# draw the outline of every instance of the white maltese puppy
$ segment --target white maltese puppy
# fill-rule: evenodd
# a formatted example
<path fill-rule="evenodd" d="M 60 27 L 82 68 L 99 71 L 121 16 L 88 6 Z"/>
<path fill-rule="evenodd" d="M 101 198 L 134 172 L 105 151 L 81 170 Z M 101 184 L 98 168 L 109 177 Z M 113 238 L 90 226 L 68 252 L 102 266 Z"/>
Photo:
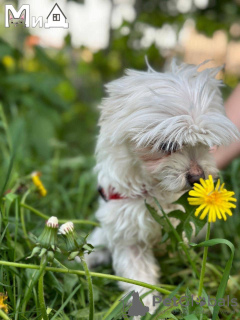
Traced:
<path fill-rule="evenodd" d="M 148 72 L 132 70 L 127 70 L 125 76 L 107 85 L 108 97 L 103 100 L 101 105 L 100 132 L 98 139 L 96 152 L 97 158 L 96 170 L 98 174 L 99 189 L 102 196 L 96 216 L 102 226 L 94 230 L 89 241 L 96 247 L 102 247 L 88 256 L 88 261 L 91 266 L 109 261 L 111 254 L 115 273 L 119 276 L 138 280 L 151 284 L 158 284 L 159 278 L 159 267 L 155 260 L 152 249 L 154 245 L 161 239 L 161 228 L 152 217 L 145 206 L 145 200 L 154 207 L 152 198 L 156 197 L 164 209 L 168 212 L 174 209 L 172 203 L 184 192 L 191 188 L 201 178 L 207 178 L 210 174 L 216 178 L 218 172 L 210 149 L 215 146 L 228 144 L 238 137 L 238 131 L 231 121 L 225 115 L 222 96 L 219 88 L 223 83 L 215 78 L 221 67 L 198 71 L 199 66 L 182 64 L 178 66 L 173 61 L 170 72 L 162 73 L 156 72 L 148 65 Z M 128 291 L 134 290 L 142 293 L 141 287 L 122 282 L 119 287 Z M 152 301 L 147 297 L 148 301 L 143 301 L 152 309 Z"/>

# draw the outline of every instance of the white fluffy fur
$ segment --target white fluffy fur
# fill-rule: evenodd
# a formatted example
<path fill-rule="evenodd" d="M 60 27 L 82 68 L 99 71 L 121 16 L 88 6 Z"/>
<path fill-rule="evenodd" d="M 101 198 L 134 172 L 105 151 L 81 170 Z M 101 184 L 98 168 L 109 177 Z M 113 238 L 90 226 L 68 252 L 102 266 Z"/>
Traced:
<path fill-rule="evenodd" d="M 221 68 L 213 68 L 198 72 L 199 66 L 182 64 L 178 67 L 173 61 L 171 72 L 163 73 L 156 72 L 151 68 L 146 72 L 127 70 L 125 76 L 107 85 L 108 97 L 104 99 L 101 105 L 100 132 L 96 149 L 97 161 L 96 170 L 98 174 L 98 181 L 108 195 L 110 187 L 128 199 L 106 201 L 101 200 L 96 216 L 101 224 L 101 228 L 97 228 L 93 233 L 90 240 L 94 246 L 104 245 L 107 249 L 94 252 L 87 257 L 91 265 L 108 261 L 111 253 L 113 261 L 113 266 L 117 275 L 134 279 L 153 284 L 158 284 L 159 270 L 152 252 L 153 245 L 158 242 L 161 237 L 161 230 L 159 226 L 152 218 L 145 207 L 144 200 L 153 205 L 152 196 L 157 197 L 162 206 L 168 211 L 173 209 L 172 202 L 177 199 L 182 192 L 190 188 L 187 179 L 187 173 L 197 167 L 202 169 L 206 177 L 211 173 L 215 178 L 218 172 L 209 148 L 216 145 L 228 144 L 239 136 L 237 129 L 226 116 L 220 91 L 221 81 L 214 78 Z M 178 144 L 179 150 L 170 154 L 160 149 L 163 143 L 170 148 L 173 142 Z M 126 291 L 142 289 L 125 283 L 119 285 Z M 144 302 L 151 306 L 150 298 Z"/>

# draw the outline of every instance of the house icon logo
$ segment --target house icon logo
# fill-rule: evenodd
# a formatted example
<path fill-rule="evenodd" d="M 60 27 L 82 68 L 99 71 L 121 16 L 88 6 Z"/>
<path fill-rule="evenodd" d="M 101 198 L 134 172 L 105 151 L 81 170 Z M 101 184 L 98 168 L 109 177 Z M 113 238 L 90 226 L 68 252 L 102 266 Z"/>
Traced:
<path fill-rule="evenodd" d="M 67 18 L 66 17 L 57 3 L 56 3 L 47 17 L 47 21 L 44 25 L 45 28 L 67 28 L 69 27 L 69 23 L 66 22 Z"/>

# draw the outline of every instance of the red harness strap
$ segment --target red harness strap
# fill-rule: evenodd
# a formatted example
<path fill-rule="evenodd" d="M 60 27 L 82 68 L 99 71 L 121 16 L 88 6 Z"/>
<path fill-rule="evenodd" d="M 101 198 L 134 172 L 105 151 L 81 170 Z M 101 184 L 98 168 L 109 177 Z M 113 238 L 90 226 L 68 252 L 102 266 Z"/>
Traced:
<path fill-rule="evenodd" d="M 98 188 L 98 191 L 102 198 L 107 202 L 110 200 L 114 200 L 127 199 L 127 198 L 116 192 L 115 193 L 113 188 L 110 189 L 110 190 L 108 198 L 104 190 L 100 185 Z"/>

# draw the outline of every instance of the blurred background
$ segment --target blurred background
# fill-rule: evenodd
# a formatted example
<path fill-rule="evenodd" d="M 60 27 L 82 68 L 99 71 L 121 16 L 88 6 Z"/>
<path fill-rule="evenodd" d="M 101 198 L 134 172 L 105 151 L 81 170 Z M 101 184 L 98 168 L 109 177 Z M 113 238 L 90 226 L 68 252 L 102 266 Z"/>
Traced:
<path fill-rule="evenodd" d="M 210 0 L 97 0 L 73 1 L 59 0 L 58 3 L 65 15 L 69 24 L 69 29 L 32 27 L 32 17 L 43 16 L 44 23 L 55 2 L 51 0 L 22 0 L 18 1 L 0 1 L 0 97 L 6 120 L 1 117 L 0 138 L 1 152 L 0 156 L 2 177 L 6 176 L 11 152 L 15 152 L 14 163 L 8 186 L 35 170 L 41 171 L 43 180 L 48 190 L 48 196 L 40 200 L 36 197 L 32 200 L 34 205 L 51 215 L 67 217 L 94 219 L 94 211 L 97 204 L 96 181 L 92 171 L 94 164 L 94 151 L 97 133 L 98 105 L 104 94 L 104 84 L 122 75 L 125 68 L 132 68 L 146 70 L 145 55 L 153 68 L 160 71 L 167 68 L 172 58 L 176 57 L 181 61 L 197 64 L 207 59 L 213 59 L 209 64 L 216 65 L 225 64 L 225 70 L 221 76 L 226 85 L 223 91 L 225 99 L 237 84 L 240 76 L 240 1 Z M 5 4 L 12 4 L 17 10 L 23 4 L 30 4 L 30 28 L 20 26 L 5 28 L 4 23 Z M 234 223 L 226 227 L 226 233 L 232 235 L 234 231 Z M 234 186 L 238 193 L 238 182 Z"/>
<path fill-rule="evenodd" d="M 197 64 L 207 59 L 213 59 L 208 66 L 225 64 L 225 70 L 221 76 L 226 85 L 223 92 L 225 98 L 230 94 L 239 81 L 240 73 L 240 1 L 210 0 L 97 0 L 73 1 L 59 0 L 58 4 L 65 15 L 69 24 L 69 29 L 32 27 L 32 17 L 43 16 L 43 22 L 47 22 L 47 17 L 56 2 L 51 0 L 22 0 L 18 1 L 0 1 L 0 98 L 6 119 L 1 121 L 0 133 L 2 176 L 6 175 L 14 142 L 16 147 L 13 170 L 8 185 L 35 170 L 41 171 L 43 180 L 48 190 L 48 196 L 40 201 L 36 197 L 36 205 L 50 215 L 92 218 L 97 204 L 96 181 L 92 171 L 94 164 L 94 151 L 97 133 L 98 105 L 104 94 L 104 84 L 122 75 L 125 68 L 132 68 L 146 70 L 145 55 L 153 68 L 160 71 L 166 69 L 173 57 L 185 62 Z M 7 29 L 4 25 L 5 4 L 12 4 L 17 10 L 23 4 L 30 4 L 30 27 L 11 26 Z M 225 231 L 231 235 L 234 231 L 228 226 Z"/>
<path fill-rule="evenodd" d="M 189 63 L 197 64 L 207 59 L 214 59 L 206 66 L 226 64 L 221 76 L 225 84 L 223 91 L 225 100 L 239 82 L 240 72 L 240 0 L 118 0 L 109 0 L 57 1 L 65 15 L 69 24 L 69 29 L 57 28 L 45 29 L 31 26 L 32 17 L 43 16 L 44 23 L 56 0 L 22 0 L 18 1 L 0 1 L 0 101 L 2 105 L 0 109 L 0 158 L 1 186 L 8 179 L 7 189 L 11 189 L 18 181 L 26 183 L 25 177 L 35 170 L 42 172 L 41 178 L 48 192 L 47 196 L 43 198 L 36 194 L 31 194 L 27 200 L 28 204 L 50 216 L 54 215 L 66 219 L 84 219 L 95 220 L 94 215 L 97 205 L 96 179 L 92 171 L 94 164 L 94 151 L 97 133 L 98 105 L 104 95 L 104 84 L 122 75 L 125 68 L 146 70 L 145 55 L 154 70 L 162 71 L 167 68 L 172 58 Z M 30 4 L 30 28 L 21 26 L 5 28 L 4 23 L 5 4 L 13 4 L 17 10 L 22 4 Z M 216 222 L 213 236 L 231 240 L 235 245 L 239 246 L 240 219 L 238 206 L 233 216 L 225 223 Z M 180 283 L 183 277 L 189 279 L 188 274 L 183 275 L 181 267 L 176 263 L 172 265 L 172 255 L 170 260 L 166 257 L 161 259 L 162 283 Z M 222 174 L 227 186 L 234 190 L 238 199 L 240 187 L 240 159 L 233 162 Z M 114 301 L 111 292 L 117 292 L 117 286 L 109 286 L 102 297 L 103 285 L 109 284 L 98 278 L 99 294 L 95 299 L 100 299 L 105 306 Z M 37 235 L 41 232 L 44 220 L 27 212 L 26 217 L 27 231 Z M 211 250 L 211 261 L 218 266 L 225 266 L 229 253 L 224 246 Z M 236 250 L 233 273 L 237 277 L 231 292 L 240 291 L 239 284 L 240 250 Z M 17 243 L 17 259 L 22 259 L 29 255 L 22 237 Z M 107 273 L 112 272 L 111 266 L 97 269 Z M 14 235 L 15 220 L 8 226 Z M 86 231 L 91 231 L 93 226 L 85 225 L 81 227 Z M 212 286 L 214 293 L 217 284 L 214 279 Z M 8 171 L 12 164 L 12 171 Z M 21 229 L 19 237 L 23 235 Z"/>

